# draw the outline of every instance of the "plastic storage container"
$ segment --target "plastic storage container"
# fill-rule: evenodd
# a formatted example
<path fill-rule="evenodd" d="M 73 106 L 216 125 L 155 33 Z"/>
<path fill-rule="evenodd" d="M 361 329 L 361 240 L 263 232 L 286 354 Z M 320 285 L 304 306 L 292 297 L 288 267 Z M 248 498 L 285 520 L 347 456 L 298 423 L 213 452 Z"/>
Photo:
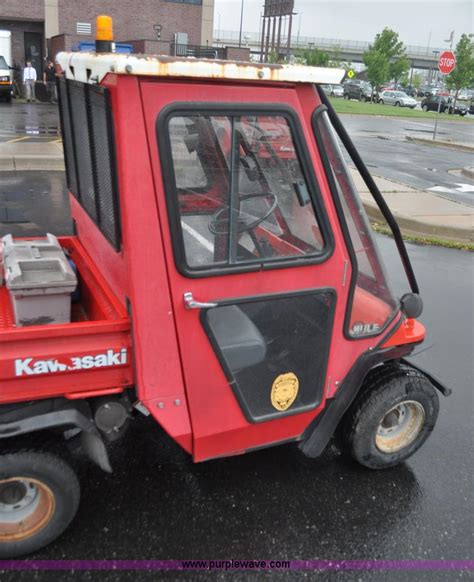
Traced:
<path fill-rule="evenodd" d="M 77 278 L 71 267 L 65 254 L 56 237 L 51 234 L 47 234 L 46 239 L 22 240 L 13 240 L 11 235 L 3 236 L 2 241 L 2 250 L 5 282 L 13 304 L 16 325 L 21 326 L 69 323 L 71 318 L 71 294 L 77 286 Z"/>

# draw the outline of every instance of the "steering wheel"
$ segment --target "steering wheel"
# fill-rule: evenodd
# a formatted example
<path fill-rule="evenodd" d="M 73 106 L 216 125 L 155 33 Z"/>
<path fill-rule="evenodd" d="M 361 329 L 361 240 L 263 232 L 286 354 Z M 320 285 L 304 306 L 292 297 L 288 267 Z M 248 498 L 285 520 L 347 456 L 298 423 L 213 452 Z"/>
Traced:
<path fill-rule="evenodd" d="M 251 230 L 263 222 L 274 212 L 278 205 L 278 200 L 276 195 L 272 193 L 252 193 L 239 196 L 239 202 L 259 198 L 269 198 L 271 201 L 270 207 L 264 215 L 255 219 L 250 222 L 246 222 L 253 217 L 245 217 L 240 210 L 237 220 L 238 224 L 237 233 L 240 233 Z M 227 206 L 225 206 L 217 211 L 213 216 L 208 226 L 210 232 L 215 235 L 228 234 L 229 232 L 228 228 L 229 218 L 222 218 L 222 215 L 231 209 Z"/>

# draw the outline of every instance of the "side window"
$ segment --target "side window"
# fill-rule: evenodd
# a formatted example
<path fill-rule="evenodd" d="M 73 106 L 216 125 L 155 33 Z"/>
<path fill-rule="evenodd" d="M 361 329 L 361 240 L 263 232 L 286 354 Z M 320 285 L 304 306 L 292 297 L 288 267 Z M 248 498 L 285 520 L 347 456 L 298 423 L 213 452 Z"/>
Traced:
<path fill-rule="evenodd" d="M 316 117 L 316 122 L 314 127 L 321 151 L 327 162 L 328 179 L 334 183 L 335 193 L 339 199 L 355 257 L 357 276 L 352 303 L 347 306 L 350 311 L 349 326 L 349 335 L 355 338 L 379 334 L 390 320 L 398 305 L 389 288 L 386 275 L 376 242 L 372 235 L 370 226 L 351 174 L 345 162 L 349 155 L 338 140 L 326 112 Z"/>
<path fill-rule="evenodd" d="M 176 220 L 180 231 L 182 249 L 187 270 L 226 268 L 247 264 L 291 260 L 321 256 L 326 249 L 325 239 L 316 215 L 310 186 L 302 168 L 291 126 L 286 116 L 269 114 L 247 115 L 211 115 L 193 114 L 175 114 L 167 120 L 174 182 L 173 189 L 168 184 L 169 201 L 177 212 Z"/>

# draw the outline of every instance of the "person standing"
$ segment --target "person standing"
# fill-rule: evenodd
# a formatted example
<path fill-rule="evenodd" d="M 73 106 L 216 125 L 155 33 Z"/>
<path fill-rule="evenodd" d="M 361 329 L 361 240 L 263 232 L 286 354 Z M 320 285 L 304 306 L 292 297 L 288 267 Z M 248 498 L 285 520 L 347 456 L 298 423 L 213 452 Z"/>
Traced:
<path fill-rule="evenodd" d="M 31 61 L 27 61 L 26 66 L 23 71 L 23 82 L 25 90 L 25 95 L 27 102 L 36 101 L 35 94 L 35 85 L 37 77 L 36 69 L 31 65 Z"/>
<path fill-rule="evenodd" d="M 46 85 L 48 100 L 52 103 L 56 103 L 57 101 L 56 73 L 55 69 L 54 64 L 51 60 L 48 60 L 47 66 L 44 73 L 44 81 Z"/>

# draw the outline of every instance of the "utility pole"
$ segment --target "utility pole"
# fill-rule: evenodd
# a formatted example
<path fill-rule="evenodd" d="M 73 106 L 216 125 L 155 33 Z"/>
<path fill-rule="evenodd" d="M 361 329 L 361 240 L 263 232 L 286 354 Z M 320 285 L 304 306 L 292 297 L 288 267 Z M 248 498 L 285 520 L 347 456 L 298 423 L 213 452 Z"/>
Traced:
<path fill-rule="evenodd" d="M 297 36 L 297 47 L 299 47 L 300 36 L 301 28 L 301 18 L 303 13 L 301 12 L 300 11 L 299 18 L 299 22 Z"/>
<path fill-rule="evenodd" d="M 241 0 L 241 11 L 240 22 L 239 41 L 239 48 L 241 48 L 242 44 L 242 34 L 243 24 L 244 4 L 244 0 Z"/>

